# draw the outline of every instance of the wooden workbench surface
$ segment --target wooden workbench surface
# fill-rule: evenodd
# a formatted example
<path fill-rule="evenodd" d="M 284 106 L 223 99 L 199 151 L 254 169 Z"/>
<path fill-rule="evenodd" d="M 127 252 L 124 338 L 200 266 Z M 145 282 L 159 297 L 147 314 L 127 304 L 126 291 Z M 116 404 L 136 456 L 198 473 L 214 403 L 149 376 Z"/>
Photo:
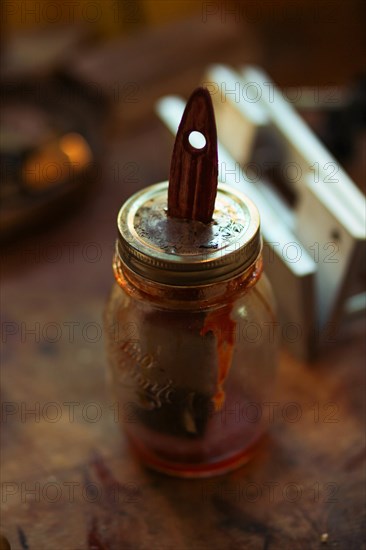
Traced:
<path fill-rule="evenodd" d="M 77 213 L 40 235 L 30 236 L 5 250 L 3 280 L 3 323 L 7 323 L 2 370 L 3 429 L 2 482 L 2 532 L 14 549 L 50 550 L 103 549 L 233 549 L 362 548 L 363 496 L 363 395 L 364 379 L 362 322 L 353 323 L 338 336 L 338 344 L 327 349 L 313 366 L 294 360 L 285 350 L 281 351 L 278 385 L 273 392 L 272 404 L 262 407 L 269 426 L 269 435 L 263 440 L 253 461 L 231 474 L 209 480 L 187 481 L 169 478 L 144 469 L 131 455 L 116 418 L 117 412 L 106 382 L 107 369 L 101 325 L 102 312 L 112 279 L 111 262 L 117 208 L 133 190 L 165 178 L 171 143 L 166 133 L 156 120 L 127 140 L 115 143 L 105 160 L 99 188 Z M 134 163 L 134 178 L 127 162 Z M 159 152 L 150 144 L 159 141 Z M 115 168 L 118 157 L 119 177 Z M 120 423 L 127 421 L 120 413 Z"/>
<path fill-rule="evenodd" d="M 116 139 L 104 161 L 100 184 L 80 210 L 43 233 L 31 236 L 7 248 L 4 259 L 2 312 L 6 328 L 2 370 L 3 425 L 2 430 L 2 505 L 1 530 L 13 549 L 48 550 L 104 549 L 143 550 L 301 549 L 328 548 L 352 550 L 363 548 L 364 494 L 363 439 L 364 379 L 362 321 L 355 322 L 336 335 L 337 341 L 312 365 L 301 363 L 281 349 L 278 385 L 273 390 L 272 404 L 262 409 L 269 422 L 269 434 L 260 444 L 256 458 L 249 464 L 228 475 L 205 480 L 189 481 L 169 478 L 144 469 L 131 455 L 116 420 L 116 411 L 106 383 L 106 363 L 101 326 L 102 312 L 112 280 L 111 259 L 116 232 L 115 221 L 119 206 L 132 191 L 167 177 L 172 140 L 156 120 L 127 139 Z M 120 423 L 127 421 L 121 412 Z"/>

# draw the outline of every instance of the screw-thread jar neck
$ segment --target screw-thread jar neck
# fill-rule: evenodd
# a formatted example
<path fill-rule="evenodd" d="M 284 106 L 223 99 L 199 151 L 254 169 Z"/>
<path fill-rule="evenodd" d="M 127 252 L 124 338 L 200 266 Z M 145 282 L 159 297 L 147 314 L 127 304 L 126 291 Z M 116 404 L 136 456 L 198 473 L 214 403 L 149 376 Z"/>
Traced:
<path fill-rule="evenodd" d="M 212 222 L 205 224 L 199 221 L 174 218 L 167 215 L 167 195 L 168 181 L 146 188 L 132 196 L 122 207 L 118 216 L 119 239 L 117 245 L 117 253 L 122 262 L 133 272 L 148 280 L 165 285 L 192 287 L 207 285 L 239 277 L 257 260 L 261 250 L 261 240 L 259 228 L 259 214 L 255 206 L 245 195 L 226 185 L 219 185 Z"/>
<path fill-rule="evenodd" d="M 257 258 L 243 273 L 227 280 L 204 285 L 192 286 L 180 286 L 167 285 L 150 280 L 145 278 L 131 270 L 119 257 L 116 252 L 114 259 L 113 266 L 115 278 L 117 282 L 124 290 L 128 295 L 133 295 L 135 299 L 154 301 L 162 307 L 173 307 L 178 304 L 181 309 L 191 308 L 193 303 L 198 304 L 203 309 L 214 305 L 218 305 L 222 302 L 226 303 L 235 298 L 238 292 L 245 293 L 258 282 L 263 270 L 263 262 L 261 253 Z"/>

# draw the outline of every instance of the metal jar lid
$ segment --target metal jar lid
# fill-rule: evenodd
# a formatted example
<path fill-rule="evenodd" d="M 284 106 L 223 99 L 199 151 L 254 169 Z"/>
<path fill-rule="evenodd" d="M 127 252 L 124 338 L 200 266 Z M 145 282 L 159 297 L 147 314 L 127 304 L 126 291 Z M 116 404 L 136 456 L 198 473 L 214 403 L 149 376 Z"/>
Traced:
<path fill-rule="evenodd" d="M 130 197 L 121 208 L 117 219 L 119 235 L 117 250 L 122 261 L 132 270 L 145 278 L 167 285 L 186 286 L 204 285 L 229 279 L 240 274 L 255 261 L 261 251 L 260 223 L 258 209 L 245 195 L 226 185 L 219 183 L 212 223 L 206 224 L 196 221 L 167 217 L 167 201 L 168 181 L 147 187 Z"/>

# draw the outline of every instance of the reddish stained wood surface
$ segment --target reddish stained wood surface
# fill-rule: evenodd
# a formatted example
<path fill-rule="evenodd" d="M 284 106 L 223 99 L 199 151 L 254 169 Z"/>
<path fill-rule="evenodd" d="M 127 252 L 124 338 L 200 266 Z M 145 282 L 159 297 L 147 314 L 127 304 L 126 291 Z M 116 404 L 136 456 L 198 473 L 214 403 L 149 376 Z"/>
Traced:
<path fill-rule="evenodd" d="M 2 403 L 7 407 L 2 426 L 2 503 L 1 530 L 14 550 L 102 550 L 165 550 L 310 549 L 327 548 L 359 550 L 364 547 L 362 526 L 365 516 L 362 484 L 364 477 L 363 408 L 364 404 L 363 323 L 358 321 L 336 336 L 337 345 L 328 349 L 315 365 L 307 365 L 292 358 L 285 350 L 281 351 L 278 385 L 274 388 L 271 409 L 263 404 L 270 435 L 261 443 L 255 460 L 234 472 L 218 478 L 196 481 L 173 479 L 145 470 L 131 455 L 118 426 L 129 420 L 126 411 L 116 409 L 106 383 L 107 368 L 102 335 L 98 330 L 105 301 L 112 281 L 111 260 L 116 232 L 115 220 L 119 206 L 134 189 L 164 179 L 172 146 L 167 134 L 156 121 L 127 140 L 113 145 L 103 168 L 99 190 L 76 215 L 36 236 L 30 236 L 4 252 L 2 319 L 15 334 L 5 336 L 2 366 Z M 123 168 L 129 162 L 136 163 L 138 181 L 132 185 L 125 182 Z M 121 171 L 118 181 L 112 168 L 117 159 Z M 320 536 L 328 533 L 327 545 L 322 545 Z M 26 409 L 38 409 L 40 414 L 26 413 Z"/>
<path fill-rule="evenodd" d="M 190 97 L 185 108 L 177 133 L 173 150 L 169 179 L 168 202 L 168 216 L 189 219 L 209 223 L 212 219 L 215 203 L 218 181 L 218 165 L 217 136 L 215 119 L 211 97 L 207 89 L 197 88 Z M 192 132 L 199 132 L 204 136 L 206 143 L 200 150 L 190 144 L 189 137 Z"/>

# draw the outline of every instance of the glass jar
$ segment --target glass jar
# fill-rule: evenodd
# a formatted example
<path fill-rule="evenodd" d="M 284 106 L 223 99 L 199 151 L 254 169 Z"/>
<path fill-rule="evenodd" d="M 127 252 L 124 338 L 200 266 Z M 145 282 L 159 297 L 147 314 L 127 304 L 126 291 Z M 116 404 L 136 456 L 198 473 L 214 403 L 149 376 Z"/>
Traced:
<path fill-rule="evenodd" d="M 275 333 L 276 324 L 272 293 L 268 282 L 262 271 L 261 242 L 258 211 L 247 197 L 227 186 L 219 184 L 213 220 L 210 224 L 171 218 L 166 215 L 167 186 L 167 182 L 146 188 L 133 196 L 121 208 L 118 218 L 119 237 L 114 260 L 115 283 L 105 313 L 107 345 L 112 383 L 121 422 L 133 448 L 145 464 L 164 473 L 186 477 L 201 477 L 225 472 L 247 461 L 266 427 L 262 404 L 269 400 L 275 375 L 277 339 Z"/>

